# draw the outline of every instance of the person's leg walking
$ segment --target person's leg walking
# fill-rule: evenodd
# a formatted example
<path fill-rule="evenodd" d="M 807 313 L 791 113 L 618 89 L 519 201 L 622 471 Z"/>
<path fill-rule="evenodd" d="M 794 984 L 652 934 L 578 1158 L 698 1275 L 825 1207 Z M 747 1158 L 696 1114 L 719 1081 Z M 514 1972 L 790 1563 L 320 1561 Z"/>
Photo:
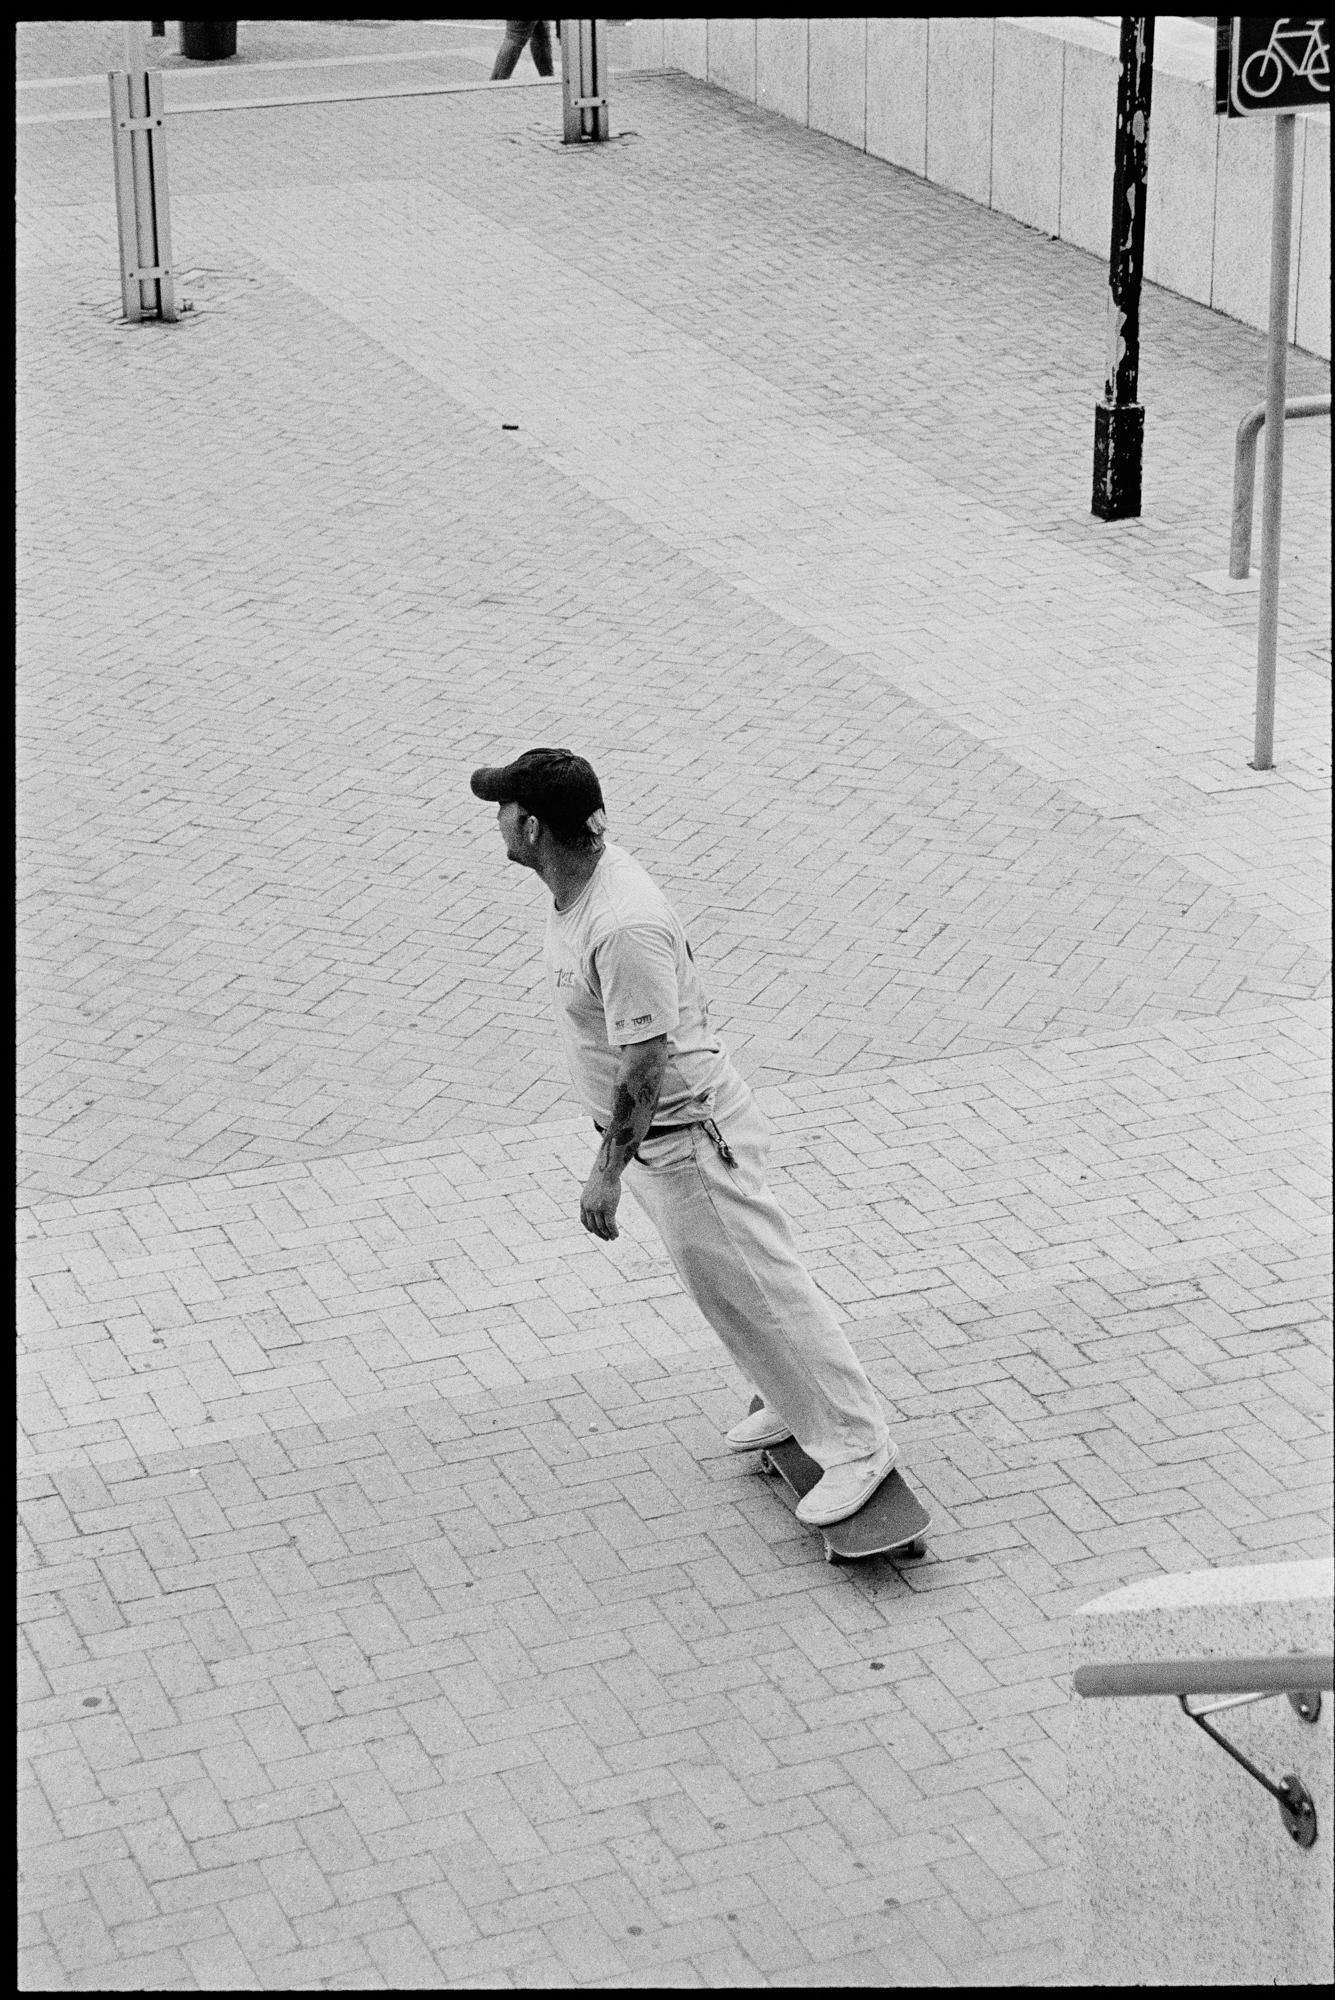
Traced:
<path fill-rule="evenodd" d="M 551 77 L 553 73 L 553 62 L 551 42 L 546 20 L 541 20 L 534 24 L 529 44 L 531 53 L 539 75 L 543 77 Z"/>
<path fill-rule="evenodd" d="M 699 1126 L 669 1140 L 648 1142 L 627 1171 L 627 1185 L 654 1222 L 684 1285 L 750 1382 L 823 1469 L 864 1459 L 881 1450 L 888 1434 L 879 1402 L 830 1305 L 798 1258 L 789 1220 L 763 1180 L 769 1132 L 750 1092 L 720 1123 L 738 1165 L 729 1168 Z"/>
<path fill-rule="evenodd" d="M 502 80 L 510 77 L 535 27 L 539 25 L 529 21 L 515 21 L 507 20 L 505 24 L 505 35 L 495 60 L 491 80 Z"/>

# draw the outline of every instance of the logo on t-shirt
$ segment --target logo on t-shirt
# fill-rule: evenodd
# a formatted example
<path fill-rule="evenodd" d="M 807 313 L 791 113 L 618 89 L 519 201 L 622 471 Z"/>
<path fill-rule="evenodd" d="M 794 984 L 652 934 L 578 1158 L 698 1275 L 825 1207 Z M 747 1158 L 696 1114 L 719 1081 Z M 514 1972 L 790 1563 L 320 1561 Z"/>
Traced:
<path fill-rule="evenodd" d="M 565 967 L 559 967 L 554 970 L 554 982 L 558 989 L 573 986 L 576 980 L 576 973 L 573 968 Z"/>

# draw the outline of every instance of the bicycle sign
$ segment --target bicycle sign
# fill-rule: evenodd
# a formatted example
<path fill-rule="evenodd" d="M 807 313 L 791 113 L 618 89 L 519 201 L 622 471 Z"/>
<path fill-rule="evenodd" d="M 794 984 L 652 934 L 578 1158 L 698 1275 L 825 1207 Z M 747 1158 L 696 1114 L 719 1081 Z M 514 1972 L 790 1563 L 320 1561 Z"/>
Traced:
<path fill-rule="evenodd" d="M 1329 18 L 1289 17 L 1218 17 L 1216 64 L 1216 112 L 1232 117 L 1288 113 L 1329 104 Z"/>

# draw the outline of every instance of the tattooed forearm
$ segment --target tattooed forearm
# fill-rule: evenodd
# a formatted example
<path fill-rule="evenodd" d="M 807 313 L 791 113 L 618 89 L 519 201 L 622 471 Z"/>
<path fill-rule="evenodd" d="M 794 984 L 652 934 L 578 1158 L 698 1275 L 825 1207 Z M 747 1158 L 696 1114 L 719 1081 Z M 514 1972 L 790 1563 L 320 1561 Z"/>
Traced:
<path fill-rule="evenodd" d="M 611 1121 L 604 1135 L 596 1164 L 606 1172 L 619 1175 L 650 1127 L 661 1087 L 666 1060 L 666 1041 L 664 1037 L 626 1049 L 620 1058 L 614 1091 Z"/>

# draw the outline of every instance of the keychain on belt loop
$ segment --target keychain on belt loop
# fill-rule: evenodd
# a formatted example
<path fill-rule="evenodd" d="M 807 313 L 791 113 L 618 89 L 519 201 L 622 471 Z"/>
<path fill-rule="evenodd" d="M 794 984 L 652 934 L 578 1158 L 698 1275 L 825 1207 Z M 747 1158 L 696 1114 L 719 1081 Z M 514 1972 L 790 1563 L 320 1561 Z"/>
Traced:
<path fill-rule="evenodd" d="M 736 1170 L 738 1163 L 736 1158 L 712 1117 L 701 1120 L 703 1128 L 725 1165 Z"/>

